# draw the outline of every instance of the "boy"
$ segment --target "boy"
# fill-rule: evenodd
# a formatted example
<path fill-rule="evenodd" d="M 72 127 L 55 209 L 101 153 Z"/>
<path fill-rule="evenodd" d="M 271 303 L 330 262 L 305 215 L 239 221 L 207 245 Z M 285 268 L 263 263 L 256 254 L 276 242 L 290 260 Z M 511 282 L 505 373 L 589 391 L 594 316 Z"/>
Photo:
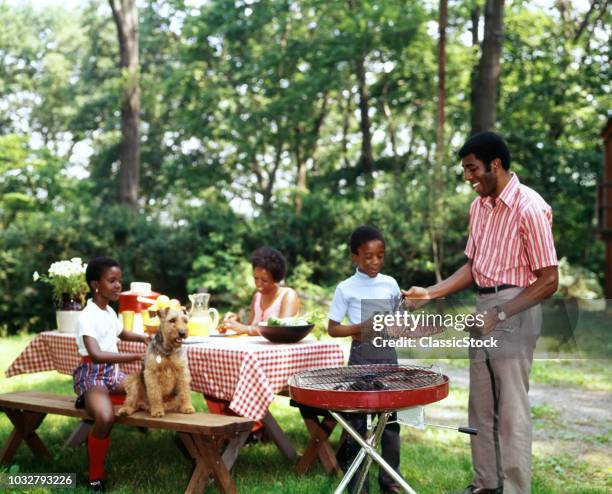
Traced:
<path fill-rule="evenodd" d="M 368 330 L 365 323 L 370 317 L 362 315 L 362 301 L 367 300 L 376 305 L 383 301 L 389 311 L 393 300 L 397 300 L 400 294 L 400 290 L 395 278 L 379 273 L 384 263 L 385 243 L 382 233 L 372 226 L 360 226 L 352 232 L 350 239 L 350 248 L 353 262 L 358 266 L 354 275 L 340 283 L 336 288 L 329 313 L 328 333 L 333 337 L 351 336 L 353 338 L 348 365 L 379 364 L 397 364 L 397 357 L 394 348 L 375 348 L 370 341 L 362 340 L 362 330 Z M 399 439 L 399 428 L 394 414 L 390 421 L 395 422 L 386 426 L 382 436 L 382 457 L 399 473 L 400 448 Z M 381 467 L 378 479 L 383 493 L 400 493 L 400 488 Z M 347 438 L 345 445 L 344 470 L 348 468 L 359 451 L 359 445 L 351 438 Z M 364 436 L 366 431 L 366 415 L 351 413 L 348 418 L 352 426 Z M 359 475 L 358 471 L 353 477 L 348 486 L 351 493 Z M 367 476 L 361 492 L 366 493 L 368 489 L 368 481 Z M 341 324 L 345 316 L 348 316 L 349 324 Z"/>

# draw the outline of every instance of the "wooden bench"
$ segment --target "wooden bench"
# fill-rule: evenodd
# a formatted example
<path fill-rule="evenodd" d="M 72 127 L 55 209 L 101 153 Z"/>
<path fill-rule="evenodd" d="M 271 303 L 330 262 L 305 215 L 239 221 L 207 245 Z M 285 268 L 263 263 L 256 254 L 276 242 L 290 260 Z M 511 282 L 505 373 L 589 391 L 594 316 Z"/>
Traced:
<path fill-rule="evenodd" d="M 170 413 L 162 418 L 153 418 L 145 412 L 138 412 L 133 415 L 126 417 L 116 415 L 115 423 L 142 428 L 174 430 L 182 442 L 195 465 L 186 493 L 196 493 L 203 492 L 209 481 L 211 475 L 223 493 L 236 493 L 236 487 L 230 476 L 229 469 L 233 464 L 253 425 L 253 421 L 246 418 L 204 413 L 186 414 Z M 46 415 L 53 414 L 91 420 L 85 410 L 74 408 L 74 398 L 51 393 L 28 391 L 0 394 L 0 410 L 4 411 L 14 426 L 7 442 L 0 455 L 0 462 L 5 463 L 11 462 L 20 444 L 25 441 L 35 456 L 49 456 L 49 452 L 36 432 Z M 222 456 L 219 451 L 228 444 Z"/>

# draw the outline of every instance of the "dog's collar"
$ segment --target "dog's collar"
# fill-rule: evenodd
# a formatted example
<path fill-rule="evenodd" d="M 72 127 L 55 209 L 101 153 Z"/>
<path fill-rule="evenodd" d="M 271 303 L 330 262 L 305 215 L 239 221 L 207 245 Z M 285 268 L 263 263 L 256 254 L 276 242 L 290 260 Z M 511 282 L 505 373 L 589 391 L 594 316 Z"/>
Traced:
<path fill-rule="evenodd" d="M 157 348 L 158 352 L 165 357 L 168 357 L 173 353 L 179 350 L 180 350 L 181 347 L 173 348 L 169 349 L 171 350 L 167 350 L 161 345 L 160 344 Z"/>
<path fill-rule="evenodd" d="M 173 353 L 178 350 L 180 350 L 181 346 L 174 348 L 170 348 L 170 350 L 167 350 L 164 348 L 163 339 L 158 331 L 155 336 L 155 349 L 157 353 L 163 355 L 164 357 L 168 357 Z M 160 363 L 159 360 L 158 363 Z"/>

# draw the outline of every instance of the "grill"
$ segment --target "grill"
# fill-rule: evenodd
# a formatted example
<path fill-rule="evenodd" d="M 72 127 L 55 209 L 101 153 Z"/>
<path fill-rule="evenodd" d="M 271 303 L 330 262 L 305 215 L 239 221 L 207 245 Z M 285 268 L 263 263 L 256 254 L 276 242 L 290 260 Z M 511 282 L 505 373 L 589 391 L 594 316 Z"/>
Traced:
<path fill-rule="evenodd" d="M 400 365 L 358 365 L 354 366 L 317 369 L 296 374 L 289 379 L 289 394 L 294 401 L 306 406 L 328 410 L 332 416 L 362 448 L 346 472 L 344 477 L 336 489 L 334 494 L 341 494 L 352 478 L 360 470 L 355 487 L 355 493 L 360 491 L 372 461 L 376 461 L 408 494 L 417 494 L 397 472 L 390 467 L 377 451 L 385 427 L 394 411 L 428 404 L 444 399 L 449 393 L 448 377 L 428 367 Z M 355 412 L 371 414 L 368 422 L 372 423 L 365 438 L 361 436 L 340 412 Z"/>
<path fill-rule="evenodd" d="M 440 373 L 426 367 L 399 365 L 358 365 L 356 366 L 326 368 L 307 371 L 292 376 L 289 381 L 289 391 L 292 399 L 301 404 L 317 408 L 347 412 L 377 413 L 402 409 L 431 403 L 444 399 L 448 394 L 448 378 Z"/>

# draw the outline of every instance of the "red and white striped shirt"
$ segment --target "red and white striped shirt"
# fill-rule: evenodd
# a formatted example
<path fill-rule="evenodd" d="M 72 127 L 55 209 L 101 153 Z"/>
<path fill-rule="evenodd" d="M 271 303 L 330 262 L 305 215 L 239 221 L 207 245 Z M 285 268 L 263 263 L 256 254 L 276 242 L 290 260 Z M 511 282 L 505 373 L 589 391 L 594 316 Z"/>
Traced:
<path fill-rule="evenodd" d="M 534 271 L 545 267 L 558 265 L 552 232 L 552 211 L 550 207 L 536 191 L 520 183 L 516 175 L 512 174 L 510 180 L 497 199 L 490 197 L 479 197 L 474 200 L 470 208 L 470 232 L 465 253 L 472 262 L 472 276 L 479 287 L 490 287 L 505 284 L 523 287 L 531 285 L 536 279 Z"/>

